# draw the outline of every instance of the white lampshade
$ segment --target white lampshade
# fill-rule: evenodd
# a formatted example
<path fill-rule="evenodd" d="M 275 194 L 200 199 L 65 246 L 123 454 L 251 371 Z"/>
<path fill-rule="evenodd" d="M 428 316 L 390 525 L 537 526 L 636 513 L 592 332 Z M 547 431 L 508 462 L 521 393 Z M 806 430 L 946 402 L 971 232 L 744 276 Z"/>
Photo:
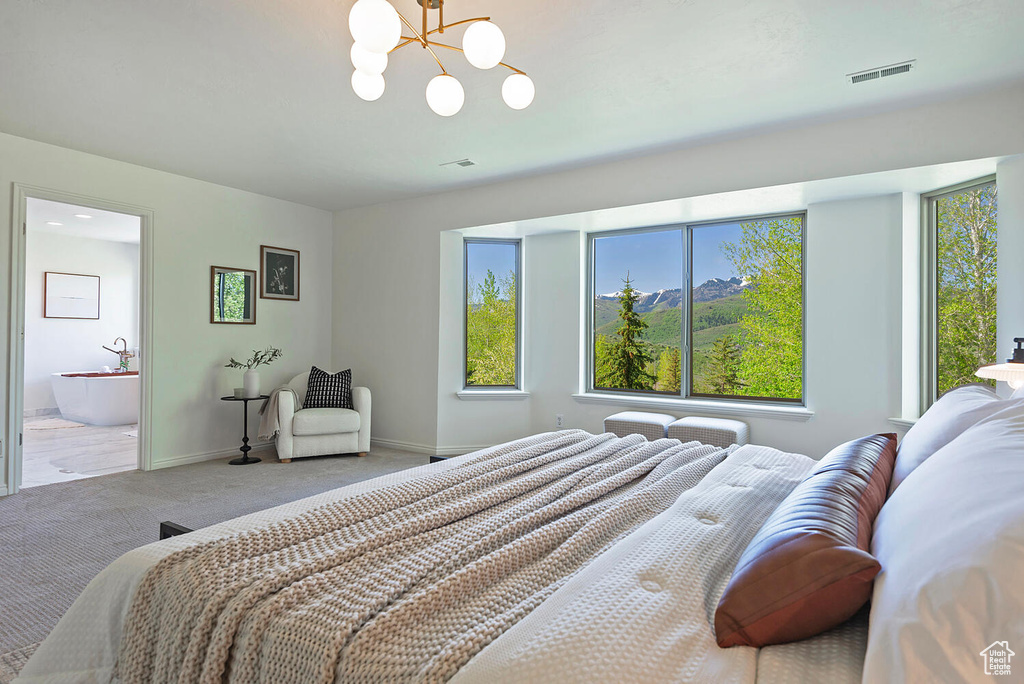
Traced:
<path fill-rule="evenodd" d="M 350 55 L 353 66 L 358 70 L 370 75 L 380 75 L 386 70 L 388 63 L 388 57 L 387 53 L 380 53 L 371 51 L 367 49 L 359 43 L 354 43 L 351 49 Z"/>
<path fill-rule="evenodd" d="M 383 75 L 379 74 L 374 75 L 357 70 L 353 73 L 351 84 L 354 91 L 361 99 L 368 101 L 374 101 L 378 99 L 383 95 L 386 85 Z"/>
<path fill-rule="evenodd" d="M 500 28 L 492 22 L 486 21 L 478 21 L 471 24 L 465 32 L 463 39 L 463 50 L 468 61 L 474 66 L 481 69 L 490 69 L 498 65 L 503 59 L 506 48 L 505 38 Z"/>
<path fill-rule="evenodd" d="M 994 379 L 998 381 L 1006 381 L 1012 389 L 1017 390 L 1024 387 L 1024 363 L 1002 363 L 983 366 L 974 373 L 981 378 L 990 379 Z"/>
<path fill-rule="evenodd" d="M 462 85 L 457 79 L 449 75 L 443 74 L 433 78 L 428 84 L 426 91 L 426 99 L 429 106 L 436 114 L 447 117 L 457 114 L 463 106 L 465 99 L 465 93 Z"/>
<path fill-rule="evenodd" d="M 533 81 L 526 74 L 514 73 L 505 80 L 502 87 L 502 96 L 506 104 L 511 108 L 517 110 L 521 110 L 527 107 L 533 102 L 535 95 L 535 87 Z"/>
<path fill-rule="evenodd" d="M 387 0 L 358 0 L 350 11 L 349 22 L 350 31 L 355 41 L 370 51 L 380 53 L 386 53 L 398 45 L 401 39 L 402 25 L 398 13 Z"/>

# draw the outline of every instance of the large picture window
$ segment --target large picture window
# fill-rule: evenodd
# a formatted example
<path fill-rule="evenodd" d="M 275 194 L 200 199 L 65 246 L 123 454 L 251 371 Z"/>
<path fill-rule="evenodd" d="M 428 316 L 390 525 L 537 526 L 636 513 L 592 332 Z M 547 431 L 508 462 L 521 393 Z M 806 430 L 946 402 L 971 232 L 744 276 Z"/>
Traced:
<path fill-rule="evenodd" d="M 520 310 L 520 242 L 504 240 L 465 240 L 465 388 L 519 388 Z"/>
<path fill-rule="evenodd" d="M 592 302 L 591 333 L 592 389 L 599 392 L 627 392 L 688 397 L 803 402 L 803 250 L 804 214 L 799 214 L 591 235 Z"/>
<path fill-rule="evenodd" d="M 926 354 L 930 391 L 926 393 L 927 404 L 954 387 L 980 381 L 974 374 L 979 366 L 996 362 L 997 189 L 994 181 L 987 180 L 940 191 L 927 197 L 927 238 L 930 242 L 931 280 L 931 302 L 927 309 L 930 319 L 927 328 L 932 336 L 930 353 Z"/>

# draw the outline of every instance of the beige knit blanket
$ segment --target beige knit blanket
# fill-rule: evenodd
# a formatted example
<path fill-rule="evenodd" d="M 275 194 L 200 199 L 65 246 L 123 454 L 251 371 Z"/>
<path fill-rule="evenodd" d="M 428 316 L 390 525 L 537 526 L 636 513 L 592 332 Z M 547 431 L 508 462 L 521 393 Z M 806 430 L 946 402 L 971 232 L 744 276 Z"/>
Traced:
<path fill-rule="evenodd" d="M 271 684 L 327 682 L 447 681 L 480 650 L 520 620 L 587 563 L 673 503 L 682 492 L 694 486 L 731 451 L 704 445 L 567 431 L 526 438 L 485 452 L 456 468 L 342 500 L 273 525 L 185 549 L 162 560 L 147 573 L 132 600 L 122 639 L 116 675 L 124 682 L 264 682 Z"/>

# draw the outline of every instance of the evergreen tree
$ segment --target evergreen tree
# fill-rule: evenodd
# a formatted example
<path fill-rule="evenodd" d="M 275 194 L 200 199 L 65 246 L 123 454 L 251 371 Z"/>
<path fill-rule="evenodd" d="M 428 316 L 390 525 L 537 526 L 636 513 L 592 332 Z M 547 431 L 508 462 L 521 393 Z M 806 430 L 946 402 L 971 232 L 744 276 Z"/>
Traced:
<path fill-rule="evenodd" d="M 737 341 L 730 335 L 725 335 L 715 340 L 709 358 L 707 376 L 712 389 L 712 393 L 722 395 L 729 395 L 736 394 L 743 386 L 739 379 L 741 348 Z"/>
<path fill-rule="evenodd" d="M 681 385 L 681 355 L 679 349 L 669 348 L 661 354 L 658 365 L 658 378 L 656 387 L 659 391 L 679 393 Z"/>
<path fill-rule="evenodd" d="M 646 370 L 652 359 L 641 342 L 644 332 L 648 325 L 634 309 L 639 297 L 627 273 L 623 289 L 619 297 L 621 326 L 616 333 L 620 337 L 612 346 L 610 354 L 610 387 L 621 389 L 632 389 L 647 390 L 652 388 L 656 378 Z"/>

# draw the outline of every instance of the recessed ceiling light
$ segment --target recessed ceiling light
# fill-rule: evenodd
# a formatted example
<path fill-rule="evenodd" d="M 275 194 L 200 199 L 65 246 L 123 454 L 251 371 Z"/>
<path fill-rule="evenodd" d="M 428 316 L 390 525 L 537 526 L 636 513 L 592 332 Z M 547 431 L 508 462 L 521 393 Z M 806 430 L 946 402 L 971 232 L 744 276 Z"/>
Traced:
<path fill-rule="evenodd" d="M 48 225 L 55 226 L 62 226 L 63 224 L 64 223 L 53 221 L 49 221 L 45 223 Z"/>
<path fill-rule="evenodd" d="M 74 214 L 75 218 L 84 219 L 91 219 L 94 217 L 93 216 L 86 214 Z"/>

